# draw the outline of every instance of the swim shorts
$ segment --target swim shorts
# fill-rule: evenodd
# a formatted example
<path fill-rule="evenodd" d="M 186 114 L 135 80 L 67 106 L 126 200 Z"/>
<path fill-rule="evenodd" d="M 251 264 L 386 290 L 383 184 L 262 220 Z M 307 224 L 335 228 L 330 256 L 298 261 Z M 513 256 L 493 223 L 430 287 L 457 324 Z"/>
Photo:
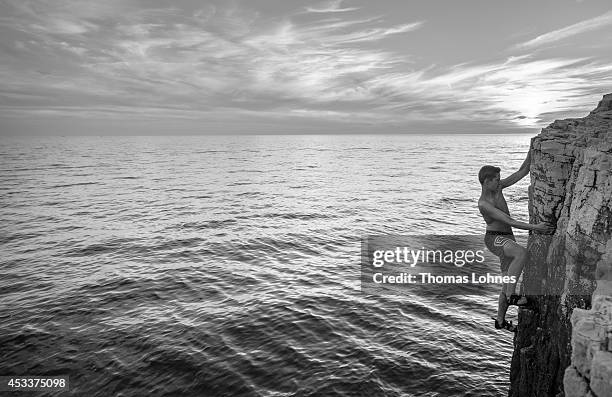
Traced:
<path fill-rule="evenodd" d="M 512 261 L 512 257 L 506 256 L 503 249 L 505 245 L 510 241 L 516 241 L 513 234 L 510 232 L 487 231 L 485 235 L 484 241 L 487 248 L 494 254 L 500 258 L 501 269 L 502 273 L 506 273 Z"/>

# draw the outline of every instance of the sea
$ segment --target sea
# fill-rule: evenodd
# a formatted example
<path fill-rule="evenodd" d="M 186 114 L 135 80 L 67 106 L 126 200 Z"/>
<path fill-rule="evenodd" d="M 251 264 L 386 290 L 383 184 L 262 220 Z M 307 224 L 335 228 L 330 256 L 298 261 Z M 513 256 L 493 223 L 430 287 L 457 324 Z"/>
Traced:
<path fill-rule="evenodd" d="M 0 244 L 0 376 L 68 376 L 69 391 L 38 391 L 23 395 L 56 396 L 507 396 L 514 335 L 493 328 L 499 285 L 492 284 L 471 296 L 449 286 L 446 294 L 406 289 L 399 294 L 364 292 L 360 282 L 361 248 L 368 236 L 482 235 L 486 227 L 476 207 L 481 188 L 476 175 L 483 164 L 502 166 L 502 178 L 521 167 L 532 136 L 522 134 L 470 135 L 373 135 L 151 136 L 3 137 L 0 144 Z M 528 176 L 505 191 L 512 216 L 528 222 Z M 486 263 L 492 273 L 499 274 L 499 262 Z"/>

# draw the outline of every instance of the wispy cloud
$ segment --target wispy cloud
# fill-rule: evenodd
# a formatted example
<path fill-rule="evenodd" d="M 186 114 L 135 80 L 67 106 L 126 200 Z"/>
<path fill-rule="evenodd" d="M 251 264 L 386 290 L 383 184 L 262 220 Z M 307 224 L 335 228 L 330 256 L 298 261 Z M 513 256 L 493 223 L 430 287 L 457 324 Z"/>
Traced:
<path fill-rule="evenodd" d="M 602 86 L 612 86 L 612 66 L 594 62 L 587 59 L 557 59 L 537 60 L 527 56 L 510 58 L 504 61 L 477 65 L 458 65 L 448 68 L 432 68 L 410 73 L 391 73 L 378 76 L 365 83 L 366 90 L 377 94 L 376 103 L 380 106 L 381 114 L 386 113 L 388 118 L 397 122 L 404 118 L 433 121 L 440 120 L 459 120 L 486 121 L 511 126 L 532 128 L 542 124 L 546 117 L 567 113 L 579 108 L 587 109 L 599 94 Z"/>
<path fill-rule="evenodd" d="M 330 13 L 345 12 L 358 10 L 359 8 L 352 7 L 342 8 L 341 7 L 342 0 L 335 0 L 326 3 L 318 7 L 307 7 L 306 10 L 307 12 L 316 13 Z"/>
<path fill-rule="evenodd" d="M 522 49 L 532 48 L 541 46 L 562 40 L 582 33 L 598 29 L 612 24 L 612 10 L 602 15 L 583 21 L 571 25 L 563 28 L 546 33 L 526 42 L 517 45 L 515 48 Z"/>
<path fill-rule="evenodd" d="M 30 46 L 33 53 L 43 47 L 52 48 L 56 54 L 69 53 L 72 58 L 71 77 L 67 76 L 60 95 L 82 103 L 82 96 L 75 93 L 85 87 L 108 100 L 122 91 L 124 99 L 133 99 L 141 106 L 170 102 L 181 103 L 188 108 L 231 105 L 245 107 L 275 106 L 289 98 L 297 101 L 320 102 L 328 100 L 347 100 L 366 99 L 370 94 L 359 88 L 358 82 L 395 65 L 400 59 L 392 53 L 375 49 L 347 48 L 347 44 L 367 41 L 372 42 L 417 29 L 423 24 L 418 22 L 384 28 L 370 26 L 381 21 L 375 18 L 357 20 L 331 21 L 327 19 L 298 23 L 283 19 L 271 26 L 254 24 L 253 14 L 215 10 L 225 18 L 222 30 L 213 26 L 214 18 L 183 17 L 178 21 L 160 21 L 155 14 L 138 12 L 127 13 L 107 24 L 113 24 L 115 33 L 102 36 L 71 38 L 72 31 L 56 32 L 56 19 L 47 19 L 47 25 L 30 31 L 38 37 Z M 39 74 L 22 72 L 18 90 L 36 90 L 35 86 L 42 83 Z M 50 86 L 50 81 L 59 81 L 67 68 L 49 71 L 53 77 L 41 85 L 58 91 L 58 86 Z M 57 18 L 62 20 L 70 16 L 57 14 Z M 236 25 L 236 31 L 227 29 Z M 76 92 L 71 95 L 67 92 L 71 89 Z M 83 79 L 90 82 L 84 86 Z M 90 29 L 102 28 L 94 25 Z M 6 81 L 13 86 L 17 83 Z"/>
<path fill-rule="evenodd" d="M 381 40 L 388 36 L 405 33 L 419 29 L 423 24 L 423 22 L 415 22 L 413 23 L 400 25 L 388 28 L 375 28 L 362 31 L 359 31 L 341 35 L 332 35 L 327 39 L 341 43 L 351 43 L 375 41 Z"/>

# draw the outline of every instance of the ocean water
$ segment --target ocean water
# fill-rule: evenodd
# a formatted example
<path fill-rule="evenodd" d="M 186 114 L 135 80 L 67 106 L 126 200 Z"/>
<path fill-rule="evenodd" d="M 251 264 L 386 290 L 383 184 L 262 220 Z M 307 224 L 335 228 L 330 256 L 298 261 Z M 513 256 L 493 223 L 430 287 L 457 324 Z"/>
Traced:
<path fill-rule="evenodd" d="M 530 143 L 528 135 L 362 135 L 350 136 L 81 137 L 3 138 L 0 145 L 0 217 L 2 224 L 0 270 L 0 375 L 70 375 L 70 393 L 39 392 L 35 395 L 142 396 L 497 396 L 507 394 L 513 334 L 495 330 L 489 317 L 495 315 L 498 290 L 493 286 L 478 296 L 429 295 L 426 290 L 404 295 L 364 294 L 360 288 L 360 249 L 363 236 L 387 234 L 483 234 L 485 227 L 476 207 L 481 188 L 475 175 L 484 163 L 502 166 L 502 178 L 520 167 Z M 526 222 L 528 177 L 505 192 L 512 215 Z M 498 272 L 498 263 L 491 263 L 491 272 Z"/>

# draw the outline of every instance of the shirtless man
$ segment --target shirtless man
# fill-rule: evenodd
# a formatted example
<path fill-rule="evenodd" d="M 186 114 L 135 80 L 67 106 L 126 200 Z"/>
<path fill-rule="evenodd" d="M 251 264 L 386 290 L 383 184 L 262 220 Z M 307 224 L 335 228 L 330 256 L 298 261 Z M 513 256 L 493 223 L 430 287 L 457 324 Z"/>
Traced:
<path fill-rule="evenodd" d="M 482 187 L 482 191 L 478 204 L 479 209 L 487 225 L 485 239 L 485 244 L 490 251 L 500 257 L 502 275 L 514 276 L 517 281 L 523 269 L 527 256 L 527 250 L 516 243 L 511 227 L 528 230 L 538 231 L 544 233 L 552 233 L 555 227 L 548 223 L 531 224 L 517 221 L 510 217 L 508 207 L 502 192 L 504 188 L 511 186 L 528 174 L 531 160 L 529 153 L 518 171 L 500 181 L 500 168 L 488 165 L 483 166 L 480 170 L 478 176 Z M 509 305 L 523 306 L 528 303 L 526 297 L 515 295 L 516 282 L 504 284 L 499 297 L 497 318 L 493 318 L 495 322 L 495 329 L 504 328 L 514 332 L 515 327 L 504 319 Z"/>

